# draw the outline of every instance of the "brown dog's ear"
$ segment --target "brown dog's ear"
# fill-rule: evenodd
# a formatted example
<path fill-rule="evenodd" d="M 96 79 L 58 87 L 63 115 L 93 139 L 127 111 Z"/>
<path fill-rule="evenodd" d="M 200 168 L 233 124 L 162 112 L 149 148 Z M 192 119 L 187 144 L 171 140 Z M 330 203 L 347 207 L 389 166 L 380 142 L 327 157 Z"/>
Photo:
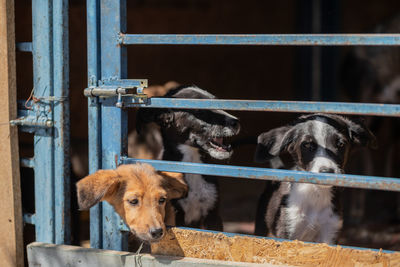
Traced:
<path fill-rule="evenodd" d="M 105 199 L 107 195 L 112 194 L 116 189 L 119 183 L 118 180 L 119 174 L 114 170 L 100 170 L 95 173 L 88 176 L 82 179 L 76 184 L 77 188 L 77 194 L 79 207 L 82 211 L 90 208 L 99 202 Z"/>
<path fill-rule="evenodd" d="M 169 199 L 173 199 L 182 198 L 187 196 L 188 188 L 187 184 L 186 183 L 183 178 L 183 174 L 181 173 L 169 172 L 159 172 L 160 175 L 164 177 L 164 181 L 163 185 L 164 185 L 168 193 L 168 197 Z"/>

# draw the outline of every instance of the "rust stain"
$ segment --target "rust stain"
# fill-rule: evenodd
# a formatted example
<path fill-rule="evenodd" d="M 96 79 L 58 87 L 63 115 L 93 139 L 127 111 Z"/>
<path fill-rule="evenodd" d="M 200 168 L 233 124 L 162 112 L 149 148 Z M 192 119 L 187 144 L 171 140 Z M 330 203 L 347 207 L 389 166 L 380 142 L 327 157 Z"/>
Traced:
<path fill-rule="evenodd" d="M 116 166 L 120 165 L 118 163 L 118 156 L 116 153 L 115 158 L 115 166 Z"/>

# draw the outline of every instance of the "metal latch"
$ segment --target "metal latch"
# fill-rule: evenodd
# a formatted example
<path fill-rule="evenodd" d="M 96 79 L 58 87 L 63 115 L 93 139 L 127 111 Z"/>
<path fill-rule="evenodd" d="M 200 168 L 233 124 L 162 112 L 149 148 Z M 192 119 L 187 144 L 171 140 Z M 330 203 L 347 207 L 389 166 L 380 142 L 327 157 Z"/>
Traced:
<path fill-rule="evenodd" d="M 140 87 L 136 87 L 136 93 L 130 94 L 124 94 L 118 93 L 118 98 L 116 103 L 116 107 L 123 108 L 124 106 L 123 96 L 124 97 L 131 97 L 131 101 L 130 102 L 134 104 L 146 104 L 148 100 L 148 96 L 143 92 L 144 88 Z"/>
<path fill-rule="evenodd" d="M 117 101 L 115 105 L 120 108 L 124 107 L 124 102 L 129 102 L 133 104 L 146 104 L 148 100 L 148 96 L 144 92 L 144 87 L 120 87 L 104 86 L 99 87 L 87 88 L 84 91 L 84 95 L 88 97 L 113 97 L 118 96 Z M 126 100 L 128 97 L 130 100 Z"/>
<path fill-rule="evenodd" d="M 45 118 L 40 118 L 32 116 L 27 116 L 25 117 L 18 118 L 14 120 L 12 120 L 10 121 L 10 125 L 15 126 L 19 125 L 22 126 L 31 126 L 50 128 L 54 126 L 54 124 L 52 120 Z"/>

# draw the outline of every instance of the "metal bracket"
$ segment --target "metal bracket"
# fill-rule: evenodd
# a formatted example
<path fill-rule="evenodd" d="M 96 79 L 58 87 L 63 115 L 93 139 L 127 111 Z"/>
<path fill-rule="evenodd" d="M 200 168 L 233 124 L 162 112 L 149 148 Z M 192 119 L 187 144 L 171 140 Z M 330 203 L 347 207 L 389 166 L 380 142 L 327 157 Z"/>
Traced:
<path fill-rule="evenodd" d="M 37 102 L 33 106 L 29 104 L 32 102 L 24 103 L 27 101 L 18 101 L 18 118 L 10 121 L 10 125 L 15 126 L 22 126 L 21 130 L 28 132 L 35 132 L 37 128 L 51 128 L 54 126 L 54 122 L 51 118 L 51 109 L 47 103 L 43 103 Z M 32 108 L 30 109 L 27 108 L 26 104 Z M 53 99 L 49 101 L 54 101 Z M 59 101 L 61 100 L 56 100 Z"/>
<path fill-rule="evenodd" d="M 135 94 L 123 94 L 119 93 L 118 96 L 117 102 L 116 103 L 116 107 L 122 108 L 126 105 L 124 105 L 125 102 L 123 98 L 127 99 L 126 98 L 128 97 L 132 99 L 130 102 L 133 104 L 146 104 L 148 100 L 148 96 L 147 95 L 143 93 L 143 88 L 140 89 L 142 90 L 137 90 L 137 93 Z"/>

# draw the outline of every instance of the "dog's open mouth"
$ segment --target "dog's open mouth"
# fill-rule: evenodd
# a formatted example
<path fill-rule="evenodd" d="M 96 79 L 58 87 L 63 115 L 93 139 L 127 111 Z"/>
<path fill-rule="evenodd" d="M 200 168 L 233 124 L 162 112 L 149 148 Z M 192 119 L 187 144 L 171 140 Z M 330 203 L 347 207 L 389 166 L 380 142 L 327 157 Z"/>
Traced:
<path fill-rule="evenodd" d="M 225 139 L 222 137 L 215 137 L 209 140 L 209 142 L 210 146 L 218 151 L 225 152 L 230 152 L 232 149 L 230 144 L 225 144 Z"/>

